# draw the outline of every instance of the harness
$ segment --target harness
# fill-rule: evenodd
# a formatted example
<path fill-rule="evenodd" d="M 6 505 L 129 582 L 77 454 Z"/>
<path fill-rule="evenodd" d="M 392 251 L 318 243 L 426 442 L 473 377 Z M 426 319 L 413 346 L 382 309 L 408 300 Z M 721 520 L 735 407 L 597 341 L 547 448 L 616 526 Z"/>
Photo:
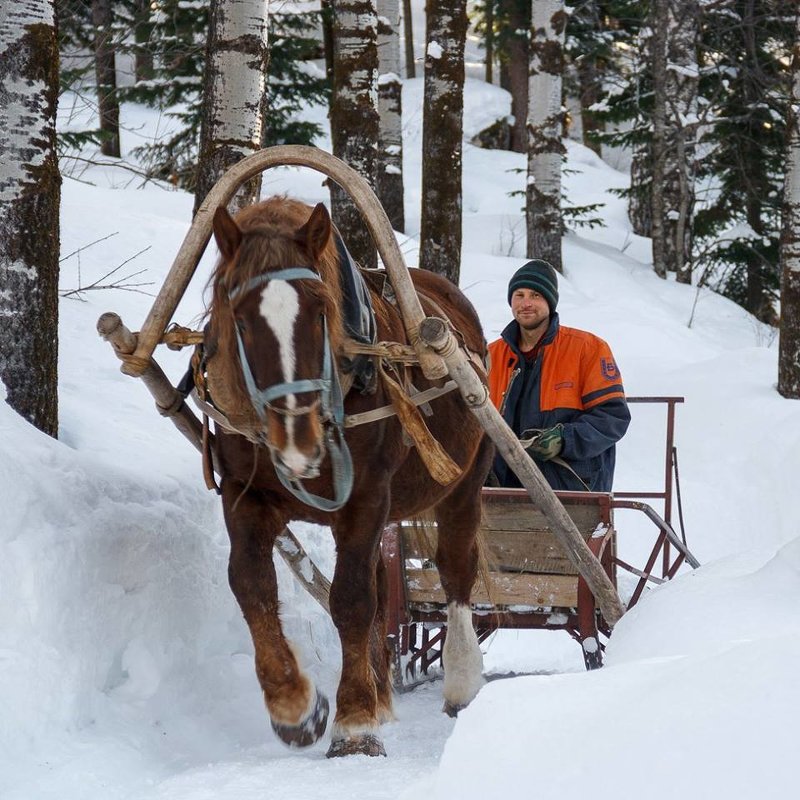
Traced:
<path fill-rule="evenodd" d="M 299 480 L 287 475 L 276 465 L 276 473 L 283 486 L 295 497 L 310 506 L 323 511 L 336 511 L 347 502 L 353 483 L 352 459 L 343 435 L 345 429 L 396 416 L 402 425 L 407 443 L 413 444 L 432 478 L 442 485 L 447 485 L 459 477 L 462 472 L 428 430 L 423 417 L 434 414 L 430 402 L 457 389 L 455 380 L 446 381 L 442 386 L 420 391 L 398 370 L 403 365 L 419 364 L 414 347 L 396 342 L 369 343 L 346 337 L 343 343 L 341 356 L 345 358 L 367 358 L 375 363 L 382 384 L 391 399 L 389 404 L 355 414 L 344 414 L 343 400 L 353 384 L 353 374 L 348 372 L 340 379 L 325 329 L 322 374 L 320 378 L 280 383 L 262 390 L 257 387 L 237 328 L 235 332 L 242 374 L 252 405 L 262 423 L 266 423 L 265 407 L 285 416 L 296 416 L 311 411 L 317 405 L 322 405 L 325 428 L 325 443 L 330 454 L 334 483 L 334 499 L 322 498 L 308 492 Z M 209 418 L 230 433 L 244 435 L 256 444 L 260 443 L 236 427 L 208 393 L 205 374 L 204 333 L 175 325 L 161 339 L 172 349 L 196 345 L 191 367 L 178 389 L 185 397 L 189 394 L 204 416 L 204 438 L 203 461 L 206 486 L 219 491 L 214 480 L 208 423 Z M 256 277 L 229 292 L 228 299 L 232 300 L 272 280 L 323 279 L 308 267 L 290 267 Z M 297 409 L 277 408 L 271 404 L 276 398 L 297 392 L 320 391 L 320 398 L 310 405 Z M 394 294 L 384 272 L 364 271 L 372 289 L 391 305 L 396 306 Z M 456 333 L 478 374 L 486 376 L 486 366 L 481 356 L 469 349 L 457 328 Z M 419 292 L 444 319 L 448 316 L 430 296 Z"/>
<path fill-rule="evenodd" d="M 344 437 L 344 414 L 343 395 L 337 372 L 334 368 L 325 318 L 323 316 L 323 343 L 322 374 L 320 378 L 287 381 L 262 389 L 258 388 L 247 357 L 239 330 L 235 328 L 240 365 L 251 403 L 262 422 L 267 423 L 265 407 L 285 416 L 297 416 L 311 412 L 320 402 L 322 407 L 322 419 L 325 426 L 325 444 L 330 455 L 335 497 L 329 499 L 308 492 L 300 479 L 292 477 L 282 465 L 273 461 L 277 475 L 283 487 L 295 497 L 311 507 L 327 512 L 339 510 L 349 499 L 353 483 L 353 467 L 351 455 Z M 317 273 L 306 267 L 291 267 L 257 276 L 228 293 L 231 301 L 273 280 L 291 281 L 301 279 L 322 281 Z M 295 409 L 280 409 L 273 406 L 271 401 L 284 396 L 307 392 L 320 392 L 320 398 L 312 404 Z"/>

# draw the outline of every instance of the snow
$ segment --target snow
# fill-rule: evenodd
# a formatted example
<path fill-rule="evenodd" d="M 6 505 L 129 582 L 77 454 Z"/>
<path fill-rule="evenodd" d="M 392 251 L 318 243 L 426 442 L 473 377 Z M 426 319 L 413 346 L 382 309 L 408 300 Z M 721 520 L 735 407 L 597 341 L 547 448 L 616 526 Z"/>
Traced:
<path fill-rule="evenodd" d="M 389 758 L 325 760 L 326 739 L 306 751 L 289 751 L 271 733 L 254 673 L 250 637 L 227 585 L 227 540 L 217 497 L 204 489 L 198 455 L 156 412 L 145 388 L 121 373 L 110 349 L 94 332 L 98 315 L 113 309 L 135 330 L 149 311 L 153 297 L 125 290 L 88 291 L 60 303 L 60 440 L 40 434 L 0 401 L 2 514 L 0 528 L 0 796 L 5 800 L 249 800 L 273 798 L 432 798 L 593 797 L 597 798 L 791 797 L 800 691 L 794 671 L 800 655 L 800 534 L 794 505 L 800 441 L 800 404 L 778 396 L 776 335 L 732 303 L 708 291 L 658 279 L 651 270 L 648 241 L 630 233 L 623 202 L 607 190 L 627 185 L 627 178 L 578 144 L 569 141 L 565 189 L 573 203 L 603 202 L 606 227 L 566 234 L 559 308 L 564 323 L 596 332 L 611 343 L 630 395 L 683 395 L 676 417 L 682 496 L 690 546 L 703 565 L 650 592 L 620 622 L 609 644 L 603 670 L 585 673 L 579 648 L 562 632 L 504 632 L 483 644 L 488 677 L 514 673 L 521 676 L 489 681 L 457 721 L 442 715 L 440 680 L 396 697 L 397 720 L 382 729 Z M 63 184 L 62 253 L 62 290 L 86 285 L 149 246 L 117 274 L 141 270 L 152 294 L 160 285 L 188 228 L 193 198 L 170 187 L 147 185 L 121 166 L 74 167 Z M 478 308 L 488 338 L 495 338 L 508 320 L 506 281 L 525 257 L 523 199 L 508 192 L 524 189 L 525 155 L 482 150 L 466 143 L 482 126 L 509 113 L 508 94 L 470 79 L 465 103 L 463 288 Z M 283 625 L 317 686 L 334 698 L 340 649 L 330 622 L 278 560 Z M 633 423 L 618 452 L 617 489 L 657 489 L 662 476 L 663 411 L 635 405 Z M 398 238 L 410 265 L 418 252 L 422 80 L 406 82 L 403 100 L 407 235 Z M 310 203 L 329 199 L 319 174 L 284 167 L 267 174 L 265 193 L 287 192 Z M 325 528 L 296 524 L 293 529 L 324 574 L 332 575 L 334 552 Z M 175 317 L 182 324 L 198 325 L 213 252 L 208 252 Z M 169 124 L 154 112 L 125 107 L 128 148 Z M 648 530 L 631 514 L 619 514 L 620 547 L 636 551 Z M 159 349 L 158 360 L 175 382 L 186 367 L 188 355 Z M 327 110 L 313 107 L 307 117 L 323 122 Z M 64 102 L 65 125 L 79 113 Z"/>

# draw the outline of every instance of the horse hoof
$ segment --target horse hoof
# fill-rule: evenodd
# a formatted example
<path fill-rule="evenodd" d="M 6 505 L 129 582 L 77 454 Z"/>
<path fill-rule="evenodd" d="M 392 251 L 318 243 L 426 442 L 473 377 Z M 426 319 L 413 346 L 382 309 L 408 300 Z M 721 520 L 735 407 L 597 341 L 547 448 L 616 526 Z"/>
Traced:
<path fill-rule="evenodd" d="M 443 706 L 442 711 L 448 716 L 452 718 L 457 717 L 459 712 L 466 708 L 466 704 L 455 704 L 445 700 Z"/>
<path fill-rule="evenodd" d="M 326 755 L 330 758 L 354 755 L 365 755 L 373 757 L 380 756 L 386 756 L 386 752 L 380 738 L 373 734 L 363 734 L 361 735 L 338 739 L 332 742 Z"/>
<path fill-rule="evenodd" d="M 271 721 L 272 728 L 276 734 L 284 743 L 293 748 L 300 748 L 309 746 L 315 743 L 325 732 L 329 711 L 329 703 L 325 696 L 317 692 L 313 709 L 306 719 L 297 725 L 290 725 Z"/>

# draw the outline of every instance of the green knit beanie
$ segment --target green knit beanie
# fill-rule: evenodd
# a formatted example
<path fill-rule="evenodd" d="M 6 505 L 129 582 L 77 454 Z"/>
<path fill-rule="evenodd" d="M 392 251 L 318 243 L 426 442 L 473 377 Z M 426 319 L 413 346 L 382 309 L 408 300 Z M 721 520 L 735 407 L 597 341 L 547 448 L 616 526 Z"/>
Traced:
<path fill-rule="evenodd" d="M 508 302 L 510 306 L 512 296 L 515 290 L 521 288 L 529 288 L 541 294 L 545 299 L 549 307 L 551 315 L 555 310 L 558 303 L 558 282 L 556 270 L 546 261 L 539 259 L 532 259 L 515 272 L 509 283 L 508 290 Z"/>

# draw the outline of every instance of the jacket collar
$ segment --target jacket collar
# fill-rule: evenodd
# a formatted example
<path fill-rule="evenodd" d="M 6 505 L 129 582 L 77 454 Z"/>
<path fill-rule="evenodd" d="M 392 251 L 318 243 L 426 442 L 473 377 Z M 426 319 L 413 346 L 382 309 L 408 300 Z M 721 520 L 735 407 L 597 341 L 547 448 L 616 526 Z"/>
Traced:
<path fill-rule="evenodd" d="M 504 329 L 501 335 L 502 339 L 506 342 L 519 359 L 523 357 L 518 345 L 519 337 L 519 324 L 516 320 L 512 320 Z M 550 321 L 547 329 L 539 345 L 546 345 L 551 343 L 554 339 L 560 327 L 558 312 L 554 312 L 550 317 Z"/>

